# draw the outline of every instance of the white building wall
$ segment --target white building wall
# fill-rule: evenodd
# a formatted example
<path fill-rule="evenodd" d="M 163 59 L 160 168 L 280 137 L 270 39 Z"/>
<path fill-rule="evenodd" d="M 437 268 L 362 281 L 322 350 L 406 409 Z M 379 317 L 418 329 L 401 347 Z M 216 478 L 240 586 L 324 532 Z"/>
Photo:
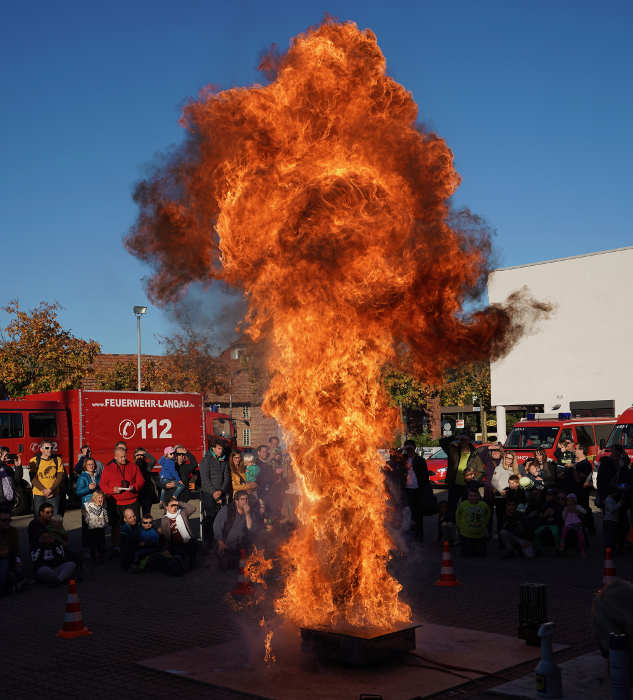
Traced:
<path fill-rule="evenodd" d="M 522 338 L 506 357 L 491 364 L 491 401 L 493 406 L 543 404 L 546 412 L 559 403 L 562 411 L 569 410 L 569 401 L 615 400 L 616 415 L 633 403 L 633 247 L 528 265 L 496 270 L 489 276 L 488 289 L 490 303 L 503 303 L 509 294 L 525 286 L 535 298 L 553 303 L 556 307 L 550 318 L 539 323 L 535 332 Z"/>

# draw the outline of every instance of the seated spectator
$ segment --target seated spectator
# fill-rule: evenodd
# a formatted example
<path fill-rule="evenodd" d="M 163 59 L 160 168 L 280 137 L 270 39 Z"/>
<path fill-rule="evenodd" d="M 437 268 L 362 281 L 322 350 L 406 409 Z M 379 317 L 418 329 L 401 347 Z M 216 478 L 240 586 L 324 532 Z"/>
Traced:
<path fill-rule="evenodd" d="M 222 507 L 214 522 L 214 535 L 217 542 L 221 568 L 238 568 L 241 549 L 250 549 L 253 537 L 256 531 L 256 519 L 253 515 L 249 504 L 248 493 L 244 491 L 238 491 L 234 496 L 234 501 Z"/>
<path fill-rule="evenodd" d="M 44 502 L 39 506 L 38 515 L 29 525 L 28 531 L 32 561 L 36 579 L 41 582 L 54 586 L 62 584 L 75 576 L 77 565 L 70 557 L 64 543 L 67 537 L 60 529 L 59 524 L 52 524 L 54 509 L 52 503 Z"/>
<path fill-rule="evenodd" d="M 160 532 L 155 528 L 151 515 L 143 515 L 141 522 L 141 527 L 139 531 L 138 545 L 136 551 L 133 564 L 131 570 L 137 574 L 145 570 L 160 568 L 166 569 L 167 561 L 161 561 Z"/>
<path fill-rule="evenodd" d="M 128 570 L 135 559 L 140 537 L 140 531 L 135 510 L 132 507 L 123 509 L 123 523 L 120 528 L 120 565 L 123 570 Z"/>
<path fill-rule="evenodd" d="M 526 525 L 526 518 L 525 514 L 519 511 L 516 500 L 508 500 L 506 504 L 506 509 L 502 528 L 499 534 L 500 541 L 502 549 L 502 558 L 514 557 L 516 553 L 520 553 L 527 558 L 533 558 L 535 554 Z"/>
<path fill-rule="evenodd" d="M 460 537 L 463 556 L 486 556 L 486 540 L 487 524 L 490 517 L 490 510 L 487 504 L 480 499 L 478 488 L 470 486 L 467 492 L 467 499 L 461 501 L 456 511 L 456 524 Z"/>
<path fill-rule="evenodd" d="M 24 584 L 24 580 L 18 546 L 18 533 L 16 529 L 11 526 L 11 513 L 9 508 L 5 505 L 0 506 L 0 595 L 8 594 L 21 589 Z"/>
<path fill-rule="evenodd" d="M 90 447 L 86 445 L 83 445 L 80 450 L 77 463 L 75 465 L 74 470 L 76 475 L 80 475 L 85 469 L 85 459 L 93 459 L 92 455 L 92 451 Z M 96 466 L 95 471 L 96 475 L 100 477 L 104 467 L 101 461 L 94 460 Z"/>
<path fill-rule="evenodd" d="M 546 492 L 538 516 L 538 523 L 534 535 L 534 543 L 537 551 L 542 551 L 543 547 L 543 540 L 549 537 L 551 540 L 555 549 L 558 550 L 560 542 L 560 533 L 562 525 L 562 509 L 557 500 L 557 493 L 555 489 L 549 488 Z"/>
<path fill-rule="evenodd" d="M 512 499 L 517 505 L 517 506 L 525 503 L 525 492 L 520 486 L 520 477 L 516 474 L 511 474 L 508 479 L 508 488 L 503 491 L 506 500 L 506 504 Z"/>
<path fill-rule="evenodd" d="M 582 516 L 586 514 L 585 509 L 577 503 L 577 496 L 573 493 L 568 493 L 566 499 L 566 505 L 562 512 L 563 526 L 560 547 L 561 552 L 565 551 L 568 535 L 573 532 L 576 536 L 576 543 L 582 557 L 586 557 L 585 546 L 585 538 L 583 530 Z"/>
<path fill-rule="evenodd" d="M 177 472 L 174 458 L 176 450 L 172 447 L 165 447 L 164 454 L 159 461 L 161 468 L 159 479 L 161 487 L 160 502 L 165 504 L 166 498 L 166 489 L 172 490 L 169 497 L 178 500 L 178 498 L 185 489 L 185 485 Z"/>
<path fill-rule="evenodd" d="M 86 529 L 86 542 L 90 552 L 91 560 L 94 562 L 102 563 L 104 559 L 106 536 L 106 528 L 108 524 L 108 516 L 103 493 L 97 490 L 92 492 L 90 499 L 82 504 L 82 520 Z"/>
<path fill-rule="evenodd" d="M 191 503 L 183 503 L 173 497 L 168 500 L 165 514 L 162 519 L 159 532 L 163 535 L 168 550 L 172 556 L 179 556 L 187 565 L 189 569 L 195 566 L 197 543 L 193 535 L 189 518 L 195 511 L 195 506 Z M 216 522 L 220 514 L 227 506 L 224 506 L 216 518 Z"/>

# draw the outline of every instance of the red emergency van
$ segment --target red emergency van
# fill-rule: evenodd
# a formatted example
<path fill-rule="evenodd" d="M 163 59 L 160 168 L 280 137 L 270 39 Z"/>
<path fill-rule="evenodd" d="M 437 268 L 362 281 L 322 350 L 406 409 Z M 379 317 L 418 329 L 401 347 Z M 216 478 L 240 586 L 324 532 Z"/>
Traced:
<path fill-rule="evenodd" d="M 568 439 L 575 443 L 580 443 L 588 447 L 589 459 L 592 460 L 606 442 L 616 422 L 616 417 L 593 417 L 573 418 L 567 413 L 538 413 L 531 414 L 514 425 L 505 442 L 504 449 L 512 451 L 517 455 L 518 462 L 522 464 L 529 458 L 533 457 L 537 448 L 545 449 L 548 459 L 554 459 L 555 450 L 562 441 Z"/>
<path fill-rule="evenodd" d="M 623 412 L 617 419 L 615 424 L 606 444 L 606 452 L 610 451 L 613 446 L 618 445 L 623 446 L 629 457 L 633 459 L 633 406 Z"/>
<path fill-rule="evenodd" d="M 79 390 L 68 390 L 26 396 L 20 399 L 0 402 L 0 445 L 7 446 L 13 455 L 19 455 L 23 466 L 27 465 L 32 457 L 38 454 L 38 446 L 45 438 L 53 443 L 55 453 L 61 456 L 67 473 L 71 474 L 81 446 L 90 445 L 94 458 L 105 464 L 112 459 L 114 444 L 120 440 L 126 441 L 131 454 L 137 446 L 142 446 L 158 460 L 167 445 L 183 444 L 199 462 L 206 451 L 207 441 L 207 428 L 222 427 L 223 435 L 235 443 L 235 425 L 226 415 L 205 411 L 202 394 L 193 393 L 176 393 Z M 30 502 L 30 487 L 28 470 L 24 469 L 22 484 L 18 485 L 15 512 L 27 512 Z"/>

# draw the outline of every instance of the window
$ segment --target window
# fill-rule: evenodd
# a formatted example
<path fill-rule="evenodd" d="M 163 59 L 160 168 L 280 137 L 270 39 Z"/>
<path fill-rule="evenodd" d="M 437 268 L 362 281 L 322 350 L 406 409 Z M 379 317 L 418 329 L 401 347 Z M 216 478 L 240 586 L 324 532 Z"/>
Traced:
<path fill-rule="evenodd" d="M 593 436 L 593 431 L 590 425 L 585 426 L 579 425 L 575 425 L 576 435 L 576 442 L 582 445 L 587 447 L 591 446 L 595 444 Z"/>
<path fill-rule="evenodd" d="M 52 438 L 57 437 L 57 430 L 56 413 L 29 413 L 29 432 L 31 437 Z"/>
<path fill-rule="evenodd" d="M 251 442 L 250 429 L 244 427 L 242 437 L 243 447 L 247 447 L 251 446 Z"/>
<path fill-rule="evenodd" d="M 231 360 L 239 360 L 240 356 L 244 353 L 244 348 L 240 347 L 235 347 L 231 349 L 230 356 Z"/>
<path fill-rule="evenodd" d="M 244 420 L 250 420 L 250 407 L 245 405 L 242 409 L 242 416 Z"/>
<path fill-rule="evenodd" d="M 551 449 L 554 445 L 555 440 L 559 429 L 558 427 L 534 426 L 515 426 L 510 433 L 505 444 L 505 448 L 529 448 L 534 449 L 538 448 Z M 571 440 L 571 430 L 569 436 Z"/>
<path fill-rule="evenodd" d="M 633 449 L 633 424 L 618 424 L 613 429 L 606 446 L 610 448 L 616 445 L 620 445 L 626 449 Z"/>
<path fill-rule="evenodd" d="M 19 413 L 0 413 L 0 438 L 21 438 L 24 436 L 24 432 L 22 415 Z"/>
<path fill-rule="evenodd" d="M 602 424 L 594 424 L 595 433 L 596 433 L 597 442 L 601 449 L 604 447 L 613 429 L 614 425 L 610 423 L 606 423 Z"/>
<path fill-rule="evenodd" d="M 229 420 L 225 419 L 213 419 L 213 435 L 217 437 L 228 437 L 230 434 Z"/>

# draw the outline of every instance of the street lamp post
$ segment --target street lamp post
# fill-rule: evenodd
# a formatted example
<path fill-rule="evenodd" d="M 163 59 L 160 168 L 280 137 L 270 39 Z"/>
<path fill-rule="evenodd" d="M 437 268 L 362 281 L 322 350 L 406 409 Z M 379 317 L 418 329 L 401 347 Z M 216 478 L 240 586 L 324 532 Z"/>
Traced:
<path fill-rule="evenodd" d="M 134 306 L 133 311 L 137 318 L 137 391 L 141 392 L 141 318 L 147 311 L 147 306 Z"/>

